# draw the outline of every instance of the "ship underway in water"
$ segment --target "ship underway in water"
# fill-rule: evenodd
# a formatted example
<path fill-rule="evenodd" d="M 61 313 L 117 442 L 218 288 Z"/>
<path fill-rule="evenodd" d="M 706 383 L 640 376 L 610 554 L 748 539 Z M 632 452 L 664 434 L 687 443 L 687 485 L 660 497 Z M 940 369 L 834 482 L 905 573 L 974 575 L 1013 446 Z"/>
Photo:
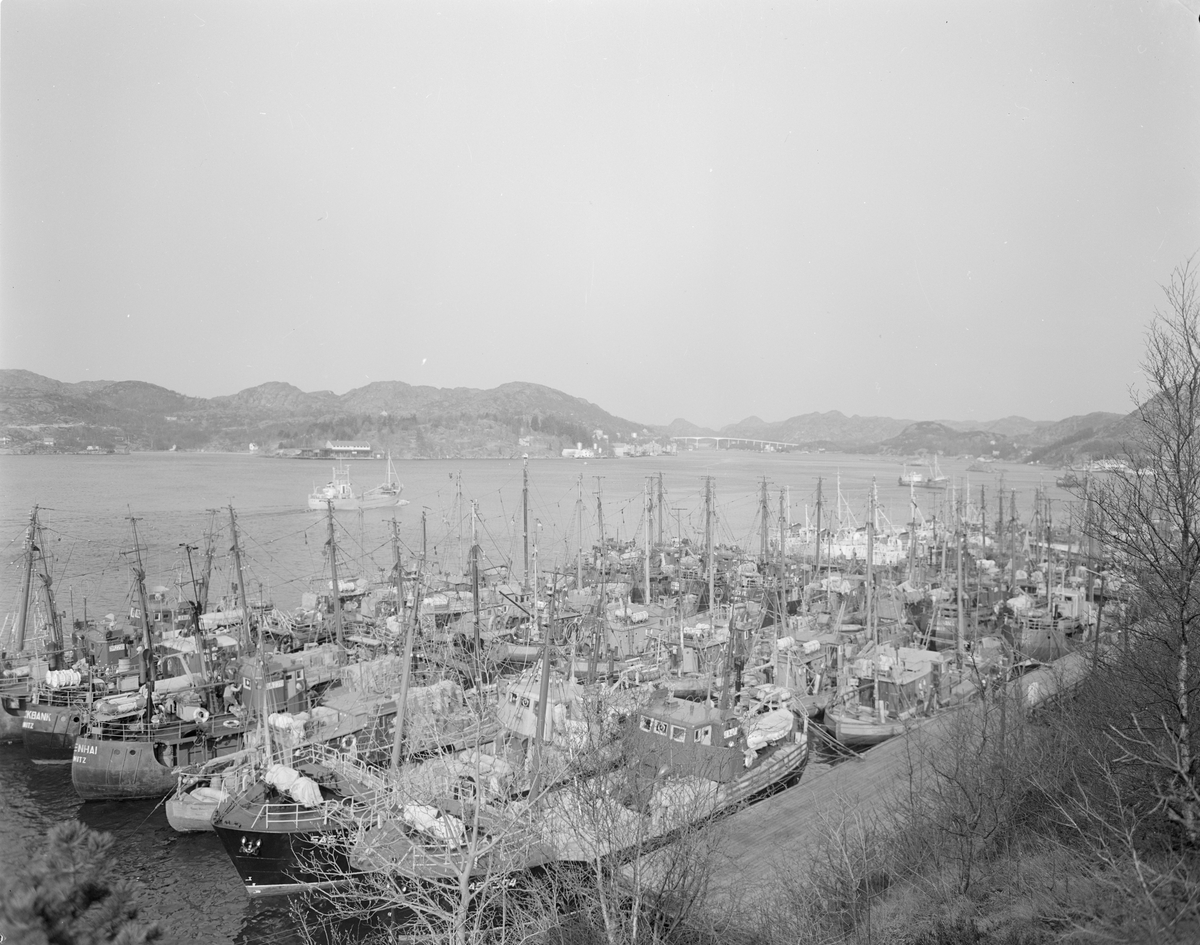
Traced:
<path fill-rule="evenodd" d="M 323 486 L 316 487 L 308 499 L 308 509 L 324 511 L 331 506 L 336 511 L 351 511 L 402 506 L 409 503 L 400 497 L 403 487 L 397 476 L 389 453 L 387 457 L 387 477 L 384 483 L 358 494 L 354 491 L 347 466 L 340 464 L 333 469 L 333 478 Z"/>

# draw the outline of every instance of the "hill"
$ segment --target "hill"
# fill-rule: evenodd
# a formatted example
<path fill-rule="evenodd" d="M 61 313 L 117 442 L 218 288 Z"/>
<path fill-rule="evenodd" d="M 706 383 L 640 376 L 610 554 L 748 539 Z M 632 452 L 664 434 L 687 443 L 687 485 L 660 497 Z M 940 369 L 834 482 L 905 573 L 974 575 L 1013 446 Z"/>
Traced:
<path fill-rule="evenodd" d="M 0 370 L 0 428 L 12 448 L 81 451 L 91 446 L 103 449 L 190 449 L 245 450 L 253 442 L 265 449 L 301 450 L 317 448 L 330 439 L 368 440 L 376 450 L 390 449 L 399 457 L 516 455 L 525 452 L 556 455 L 579 442 L 592 443 L 598 430 L 604 439 L 627 441 L 645 433 L 644 425 L 612 415 L 596 405 L 542 385 L 512 381 L 490 390 L 467 388 L 442 389 L 394 382 L 376 382 L 340 395 L 328 391 L 306 392 L 288 383 L 273 381 L 223 397 L 195 398 L 139 381 L 65 383 L 22 370 Z"/>
<path fill-rule="evenodd" d="M 765 421 L 756 415 L 714 430 L 680 418 L 655 429 L 611 414 L 591 402 L 539 384 L 513 381 L 490 389 L 433 387 L 383 380 L 339 394 L 327 390 L 307 392 L 287 382 L 271 381 L 232 394 L 209 398 L 191 397 L 147 382 L 102 380 L 66 383 L 23 370 L 4 369 L 0 371 L 0 429 L 10 449 L 82 451 L 90 446 L 102 449 L 203 449 L 245 451 L 253 442 L 264 450 L 304 451 L 319 448 L 328 440 L 368 440 L 375 450 L 390 450 L 399 458 L 558 455 L 564 447 L 598 441 L 631 442 L 651 436 L 725 436 L 793 443 L 803 447 L 906 454 L 922 451 L 960 455 L 994 454 L 1004 458 L 1056 464 L 1119 455 L 1131 428 L 1128 416 L 1098 412 L 1050 422 L 1011 416 L 992 421 L 918 421 L 876 416 L 848 416 L 838 411 L 802 413 L 781 421 Z"/>

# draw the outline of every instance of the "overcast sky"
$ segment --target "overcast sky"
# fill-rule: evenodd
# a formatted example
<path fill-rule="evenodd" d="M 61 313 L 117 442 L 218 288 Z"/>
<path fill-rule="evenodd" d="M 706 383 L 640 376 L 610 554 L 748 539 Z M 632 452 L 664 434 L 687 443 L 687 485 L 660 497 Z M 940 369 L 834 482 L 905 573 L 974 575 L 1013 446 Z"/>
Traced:
<path fill-rule="evenodd" d="M 1129 410 L 1145 327 L 1174 266 L 1200 248 L 1200 29 L 1194 0 L 1133 2 L 520 2 L 125 2 L 6 0 L 0 6 L 0 210 L 2 214 L 0 364 L 65 380 L 138 378 L 198 397 L 227 394 L 271 380 L 340 393 L 376 380 L 486 388 L 517 379 L 549 384 L 636 422 L 663 423 L 680 416 L 707 425 L 828 410 L 919 419 L 1058 418 L 1094 410 Z"/>

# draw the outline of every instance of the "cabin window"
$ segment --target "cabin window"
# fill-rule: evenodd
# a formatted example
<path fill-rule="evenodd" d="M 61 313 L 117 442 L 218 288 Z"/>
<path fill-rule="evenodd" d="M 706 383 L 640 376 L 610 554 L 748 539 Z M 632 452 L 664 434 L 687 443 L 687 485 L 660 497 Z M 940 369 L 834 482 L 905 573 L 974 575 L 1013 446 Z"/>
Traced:
<path fill-rule="evenodd" d="M 652 728 L 652 724 L 650 719 L 644 715 L 640 717 L 639 723 L 641 730 L 645 732 L 651 732 Z"/>
<path fill-rule="evenodd" d="M 521 698 L 521 703 L 522 707 L 528 709 L 531 705 L 530 697 L 526 696 Z"/>
<path fill-rule="evenodd" d="M 693 742 L 704 745 L 711 745 L 711 726 L 705 726 L 694 731 L 693 736 Z"/>
<path fill-rule="evenodd" d="M 509 702 L 512 704 L 516 704 L 518 701 L 518 694 L 514 691 L 509 691 Z"/>
<path fill-rule="evenodd" d="M 659 720 L 654 720 L 654 733 L 666 736 L 668 732 L 668 725 L 666 722 Z"/>
<path fill-rule="evenodd" d="M 686 742 L 686 730 L 683 726 L 671 725 L 671 739 L 676 742 Z"/>

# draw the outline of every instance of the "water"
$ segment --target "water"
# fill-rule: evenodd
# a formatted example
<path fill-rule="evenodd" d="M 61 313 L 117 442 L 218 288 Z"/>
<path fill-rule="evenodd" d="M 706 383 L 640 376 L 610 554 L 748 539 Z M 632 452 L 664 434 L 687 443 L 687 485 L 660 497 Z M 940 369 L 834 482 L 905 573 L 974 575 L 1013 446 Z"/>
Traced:
<path fill-rule="evenodd" d="M 130 585 L 131 515 L 136 516 L 149 584 L 190 591 L 184 543 L 202 548 L 213 508 L 220 510 L 214 595 L 228 592 L 232 574 L 228 506 L 236 511 L 249 596 L 270 599 L 283 609 L 298 606 L 301 595 L 328 580 L 326 516 L 304 507 L 313 485 L 329 479 L 329 464 L 230 454 L 159 453 L 103 456 L 0 456 L 0 533 L 7 551 L 0 576 L 0 607 L 15 614 L 22 581 L 23 540 L 30 508 L 38 504 L 54 569 L 58 608 L 70 619 L 127 611 Z M 896 484 L 901 467 L 893 457 L 696 451 L 674 457 L 590 461 L 530 460 L 530 544 L 537 547 L 540 568 L 573 567 L 579 540 L 576 505 L 582 477 L 584 547 L 598 537 L 597 489 L 602 493 L 605 535 L 641 540 L 645 478 L 664 474 L 664 534 L 703 534 L 703 476 L 714 476 L 718 541 L 757 549 L 760 478 L 768 478 L 770 514 L 778 515 L 780 488 L 789 486 L 791 518 L 802 521 L 815 507 L 817 477 L 823 477 L 826 517 L 835 506 L 839 486 L 847 507 L 862 521 L 872 477 L 878 482 L 881 506 L 897 525 L 910 520 L 909 490 Z M 0 747 L 0 871 L 19 869 L 53 824 L 72 817 L 114 834 L 122 871 L 146 884 L 144 916 L 162 921 L 181 941 L 283 945 L 300 940 L 283 901 L 250 901 L 214 834 L 183 835 L 173 832 L 156 802 L 81 803 L 71 786 L 69 765 L 33 765 L 20 747 Z M 521 460 L 414 461 L 398 466 L 410 505 L 395 511 L 403 552 L 409 558 L 421 548 L 423 511 L 429 553 L 448 571 L 464 566 L 471 535 L 470 502 L 478 503 L 478 532 L 486 566 L 511 563 L 519 578 L 523 560 Z M 370 577 L 391 566 L 391 509 L 337 515 L 339 568 Z M 1017 489 L 1018 510 L 1028 518 L 1036 488 L 1049 488 L 1056 519 L 1065 519 L 1069 495 L 1053 486 L 1053 470 L 996 463 L 994 472 L 969 475 L 973 499 L 984 484 L 994 521 L 997 478 L 1003 471 L 1006 489 Z M 349 464 L 356 489 L 372 487 L 385 479 L 385 462 L 360 460 Z M 968 459 L 942 461 L 943 472 L 963 482 Z M 917 493 L 925 515 L 933 515 L 939 496 Z"/>

